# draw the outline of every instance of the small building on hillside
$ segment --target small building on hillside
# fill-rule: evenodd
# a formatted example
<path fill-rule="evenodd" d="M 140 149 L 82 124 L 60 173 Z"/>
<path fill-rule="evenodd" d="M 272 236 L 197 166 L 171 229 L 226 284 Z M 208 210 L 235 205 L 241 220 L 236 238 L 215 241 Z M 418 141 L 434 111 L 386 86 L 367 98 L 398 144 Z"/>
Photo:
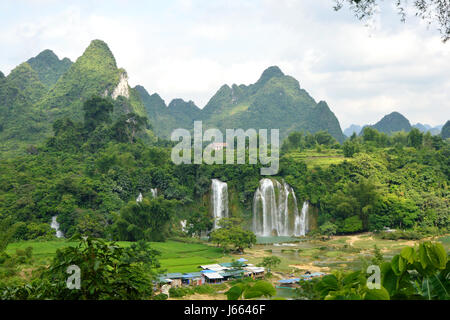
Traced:
<path fill-rule="evenodd" d="M 233 269 L 242 268 L 248 266 L 245 263 L 237 261 L 233 261 L 235 262 L 220 263 L 219 265 L 222 267 L 228 268 L 229 269 Z"/>
<path fill-rule="evenodd" d="M 163 274 L 158 277 L 157 280 L 157 281 L 160 286 L 163 285 L 168 285 L 171 287 L 180 287 L 182 284 L 183 274 L 179 273 L 166 273 L 168 274 Z"/>
<path fill-rule="evenodd" d="M 255 279 L 257 279 L 264 278 L 265 272 L 265 268 L 263 267 L 258 267 L 248 266 L 243 268 L 245 275 L 250 276 Z"/>
<path fill-rule="evenodd" d="M 308 281 L 314 279 L 312 278 L 322 277 L 326 275 L 327 274 L 322 272 L 318 272 L 310 273 L 308 272 L 303 275 L 300 276 L 300 279 L 303 280 Z"/>
<path fill-rule="evenodd" d="M 192 273 L 187 273 L 183 274 L 182 279 L 182 283 L 188 285 L 198 286 L 199 285 L 203 285 L 205 282 L 203 275 L 201 272 L 190 272 Z"/>
<path fill-rule="evenodd" d="M 233 279 L 236 279 L 243 278 L 245 273 L 244 270 L 226 270 L 228 271 L 223 271 L 219 273 L 219 274 L 223 276 L 225 281 Z"/>
<path fill-rule="evenodd" d="M 223 282 L 224 278 L 222 275 L 216 272 L 204 272 L 203 275 L 205 279 L 205 283 L 212 284 L 218 284 Z"/>
<path fill-rule="evenodd" d="M 231 268 L 229 267 L 223 266 L 219 264 L 212 264 L 210 265 L 203 265 L 199 267 L 203 269 L 203 271 L 207 270 L 211 270 L 216 272 L 228 270 Z"/>

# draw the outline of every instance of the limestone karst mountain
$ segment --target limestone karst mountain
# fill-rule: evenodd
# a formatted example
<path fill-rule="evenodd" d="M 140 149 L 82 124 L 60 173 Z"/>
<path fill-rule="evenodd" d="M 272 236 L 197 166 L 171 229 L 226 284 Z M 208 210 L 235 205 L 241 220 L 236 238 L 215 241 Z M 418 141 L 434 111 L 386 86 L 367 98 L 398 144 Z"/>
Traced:
<path fill-rule="evenodd" d="M 357 135 L 361 132 L 362 128 L 361 126 L 354 124 L 353 124 L 348 127 L 348 128 L 344 130 L 344 134 L 348 137 L 352 136 L 353 133 L 357 133 L 355 134 Z"/>
<path fill-rule="evenodd" d="M 297 80 L 292 77 L 284 75 L 278 67 L 272 66 L 265 70 L 257 82 L 250 85 L 223 85 L 209 101 L 203 109 L 197 108 L 193 102 L 185 102 L 179 99 L 172 101 L 167 109 L 163 109 L 165 105 L 158 95 L 150 99 L 148 93 L 140 89 L 141 97 L 147 110 L 157 118 L 151 120 L 157 133 L 161 133 L 167 138 L 172 130 L 179 127 L 192 129 L 194 120 L 202 120 L 204 124 L 204 129 L 211 128 L 217 128 L 223 131 L 228 128 L 280 129 L 280 136 L 284 139 L 291 131 L 307 131 L 312 133 L 322 130 L 327 131 L 342 143 L 344 139 L 338 120 L 324 101 L 316 102 L 305 90 L 301 88 Z"/>
<path fill-rule="evenodd" d="M 115 59 L 106 43 L 100 40 L 93 40 L 81 56 L 73 63 L 66 59 L 59 60 L 57 56 L 50 50 L 46 50 L 18 66 L 5 78 L 0 81 L 0 139 L 2 151 L 20 152 L 30 144 L 38 144 L 51 134 L 51 125 L 56 119 L 66 117 L 79 122 L 82 118 L 82 106 L 84 101 L 95 95 L 99 95 L 110 98 L 115 106 L 115 116 L 125 113 L 134 112 L 142 116 L 146 115 L 142 101 L 137 91 L 128 86 L 126 70 L 117 67 Z"/>
<path fill-rule="evenodd" d="M 38 75 L 40 80 L 45 86 L 50 87 L 54 85 L 58 80 L 70 67 L 74 63 L 70 59 L 64 58 L 60 60 L 54 52 L 48 49 L 46 49 L 40 53 L 35 57 L 29 59 L 27 62 L 31 67 L 32 69 L 36 71 Z"/>
<path fill-rule="evenodd" d="M 441 137 L 445 139 L 450 138 L 450 120 L 448 120 L 443 127 L 441 131 Z"/>
<path fill-rule="evenodd" d="M 412 127 L 408 119 L 398 112 L 393 112 L 387 115 L 386 115 L 379 121 L 375 124 L 370 127 L 372 127 L 380 132 L 387 133 L 385 134 L 390 134 L 394 132 L 401 131 L 409 132 Z"/>
<path fill-rule="evenodd" d="M 276 66 L 268 67 L 256 82 L 250 85 L 223 85 L 202 110 L 194 102 L 181 99 L 174 99 L 167 105 L 157 93 L 149 94 L 142 85 L 131 88 L 128 83 L 128 75 L 126 71 L 118 67 L 114 56 L 106 43 L 100 40 L 93 40 L 79 58 L 73 63 L 66 58 L 60 60 L 56 54 L 50 50 L 46 50 L 15 68 L 7 77 L 0 75 L 0 139 L 2 151 L 21 152 L 31 144 L 40 144 L 52 133 L 52 123 L 59 118 L 69 118 L 74 121 L 81 121 L 83 116 L 82 106 L 84 101 L 96 95 L 108 98 L 114 105 L 114 117 L 133 112 L 148 118 L 155 134 L 163 138 L 169 138 L 172 131 L 177 128 L 192 129 L 194 120 L 203 120 L 204 129 L 215 127 L 223 130 L 230 128 L 279 129 L 281 138 L 285 137 L 292 131 L 307 131 L 312 133 L 322 130 L 327 131 L 340 142 L 345 140 L 338 121 L 325 101 L 317 102 L 302 88 L 297 80 L 285 74 Z"/>

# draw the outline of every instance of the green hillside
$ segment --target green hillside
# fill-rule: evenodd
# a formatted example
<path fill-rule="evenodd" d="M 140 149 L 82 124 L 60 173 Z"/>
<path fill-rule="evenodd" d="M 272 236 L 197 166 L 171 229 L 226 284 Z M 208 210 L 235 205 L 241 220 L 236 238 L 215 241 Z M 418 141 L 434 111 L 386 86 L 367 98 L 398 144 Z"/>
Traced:
<path fill-rule="evenodd" d="M 38 54 L 36 57 L 30 58 L 27 62 L 37 73 L 41 82 L 48 87 L 53 86 L 57 81 L 70 67 L 72 63 L 69 58 L 60 59 L 55 55 L 53 51 L 47 49 Z"/>
<path fill-rule="evenodd" d="M 44 113 L 33 105 L 45 94 L 46 90 L 45 86 L 40 81 L 38 75 L 27 63 L 23 63 L 11 71 L 11 72 L 6 78 L 0 79 L 0 145 L 1 157 L 6 156 L 6 152 L 11 150 L 15 152 L 17 150 L 26 147 L 26 143 L 34 143 L 40 141 L 40 137 L 44 135 L 47 129 Z"/>
<path fill-rule="evenodd" d="M 450 120 L 448 121 L 447 121 L 441 131 L 441 135 L 443 139 L 445 139 L 450 138 Z"/>
<path fill-rule="evenodd" d="M 378 131 L 383 133 L 390 134 L 394 132 L 403 131 L 407 132 L 411 131 L 412 127 L 408 119 L 401 114 L 397 112 L 393 112 L 383 117 L 379 122 L 378 121 L 375 125 L 371 126 Z"/>
<path fill-rule="evenodd" d="M 51 135 L 51 126 L 56 119 L 67 118 L 76 121 L 80 121 L 82 117 L 82 103 L 94 95 L 108 97 L 114 105 L 114 118 L 126 113 L 134 112 L 142 116 L 147 115 L 139 93 L 128 85 L 126 71 L 117 67 L 115 59 L 106 43 L 100 40 L 93 40 L 83 54 L 73 64 L 67 59 L 59 60 L 57 56 L 49 50 L 45 50 L 37 56 L 18 66 L 5 78 L 0 78 L 0 143 L 1 157 L 6 157 L 10 154 L 22 154 L 32 145 L 37 145 Z M 147 135 L 153 136 L 153 132 L 147 131 Z"/>
<path fill-rule="evenodd" d="M 254 84 L 248 85 L 223 85 L 201 111 L 193 102 L 186 102 L 181 99 L 175 99 L 165 108 L 165 102 L 156 94 L 150 96 L 142 86 L 138 89 L 148 114 L 154 123 L 156 133 L 163 137 L 168 138 L 172 130 L 179 128 L 193 129 L 193 120 L 202 120 L 205 128 L 217 128 L 223 131 L 228 128 L 280 129 L 280 136 L 284 139 L 291 131 L 307 131 L 313 133 L 324 129 L 342 143 L 344 139 L 338 120 L 326 103 L 322 101 L 318 103 L 300 86 L 297 80 L 292 77 L 284 75 L 278 67 L 274 66 L 265 70 L 258 81 Z"/>
<path fill-rule="evenodd" d="M 82 114 L 81 109 L 82 101 L 94 95 L 104 95 L 112 92 L 119 82 L 119 78 L 124 71 L 117 68 L 116 62 L 112 53 L 106 44 L 100 40 L 94 40 L 77 60 L 38 104 L 41 109 L 45 111 L 49 118 L 50 122 L 62 116 L 67 116 L 74 119 L 79 120 Z"/>
<path fill-rule="evenodd" d="M 211 99 L 202 111 L 202 118 L 208 127 L 216 127 L 223 130 L 229 128 L 280 129 L 280 136 L 284 139 L 291 131 L 307 131 L 313 133 L 322 130 L 327 131 L 341 143 L 344 139 L 338 120 L 324 101 L 318 103 L 300 86 L 297 80 L 292 77 L 284 75 L 277 66 L 267 68 L 256 83 L 248 86 L 243 85 L 223 86 Z"/>

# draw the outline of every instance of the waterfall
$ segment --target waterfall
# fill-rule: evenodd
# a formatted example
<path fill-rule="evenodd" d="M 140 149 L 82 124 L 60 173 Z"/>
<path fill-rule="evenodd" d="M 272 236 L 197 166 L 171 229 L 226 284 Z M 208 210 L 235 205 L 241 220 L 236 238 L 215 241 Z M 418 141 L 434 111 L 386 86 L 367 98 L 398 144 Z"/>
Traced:
<path fill-rule="evenodd" d="M 155 198 L 157 197 L 157 188 L 153 188 L 149 189 L 151 190 L 152 197 Z"/>
<path fill-rule="evenodd" d="M 63 232 L 59 230 L 60 225 L 59 224 L 57 221 L 57 216 L 53 216 L 52 219 L 51 224 L 51 228 L 56 230 L 56 237 L 59 238 L 63 238 L 64 236 Z"/>
<path fill-rule="evenodd" d="M 218 223 L 221 218 L 228 217 L 228 198 L 227 183 L 221 181 L 217 179 L 212 179 L 211 192 L 211 202 L 214 220 L 214 224 L 213 229 L 218 229 Z"/>
<path fill-rule="evenodd" d="M 302 236 L 307 235 L 305 234 L 309 232 L 309 223 L 308 216 L 309 204 L 306 200 L 303 204 L 300 216 L 296 216 L 295 223 L 295 230 L 299 230 L 299 235 Z"/>
<path fill-rule="evenodd" d="M 137 203 L 142 202 L 143 198 L 142 193 L 139 193 L 139 194 L 136 200 Z"/>
<path fill-rule="evenodd" d="M 182 232 L 187 232 L 187 227 L 186 229 L 187 224 L 187 220 L 181 220 L 180 222 L 182 230 Z"/>
<path fill-rule="evenodd" d="M 284 181 L 281 183 L 275 180 L 265 178 L 260 181 L 259 186 L 255 193 L 253 201 L 253 230 L 257 236 L 304 236 L 307 231 L 307 221 L 308 205 L 306 201 L 303 205 L 302 212 L 299 214 L 297 200 L 293 188 Z"/>

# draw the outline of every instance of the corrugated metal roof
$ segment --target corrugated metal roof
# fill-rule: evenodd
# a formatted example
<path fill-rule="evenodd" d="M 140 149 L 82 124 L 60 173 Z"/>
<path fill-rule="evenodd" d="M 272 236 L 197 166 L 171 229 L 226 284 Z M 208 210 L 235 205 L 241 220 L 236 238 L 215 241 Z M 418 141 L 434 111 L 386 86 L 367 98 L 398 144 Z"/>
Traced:
<path fill-rule="evenodd" d="M 202 270 L 201 273 L 205 273 L 203 274 L 210 273 L 214 273 L 217 271 L 211 270 Z"/>
<path fill-rule="evenodd" d="M 242 262 L 238 261 L 234 263 L 233 262 L 221 263 L 220 266 L 230 268 L 232 268 L 236 266 L 239 267 L 245 266 L 246 265 Z"/>
<path fill-rule="evenodd" d="M 225 277 L 236 276 L 240 276 L 244 274 L 244 271 L 242 270 L 231 270 L 227 271 L 224 271 L 220 272 L 221 275 Z"/>
<path fill-rule="evenodd" d="M 216 268 L 220 268 L 222 267 L 218 264 L 212 264 L 210 265 L 205 265 L 199 266 L 203 269 L 207 269 Z"/>
<path fill-rule="evenodd" d="M 193 272 L 191 273 L 187 273 L 183 274 L 183 278 L 192 278 L 201 277 L 202 275 L 202 273 L 200 272 Z"/>
<path fill-rule="evenodd" d="M 205 273 L 205 277 L 207 277 L 209 279 L 223 279 L 223 276 L 218 273 Z"/>
<path fill-rule="evenodd" d="M 181 273 L 168 273 L 167 276 L 171 278 L 180 278 L 184 275 Z"/>
<path fill-rule="evenodd" d="M 300 278 L 295 278 L 291 279 L 284 279 L 277 281 L 280 283 L 285 284 L 289 284 L 299 282 Z"/>
<path fill-rule="evenodd" d="M 220 266 L 225 267 L 232 267 L 232 263 L 221 263 Z"/>
<path fill-rule="evenodd" d="M 179 279 L 183 277 L 183 274 L 181 273 L 166 273 L 168 274 L 163 274 L 159 276 L 165 278 L 177 279 L 177 278 Z"/>

